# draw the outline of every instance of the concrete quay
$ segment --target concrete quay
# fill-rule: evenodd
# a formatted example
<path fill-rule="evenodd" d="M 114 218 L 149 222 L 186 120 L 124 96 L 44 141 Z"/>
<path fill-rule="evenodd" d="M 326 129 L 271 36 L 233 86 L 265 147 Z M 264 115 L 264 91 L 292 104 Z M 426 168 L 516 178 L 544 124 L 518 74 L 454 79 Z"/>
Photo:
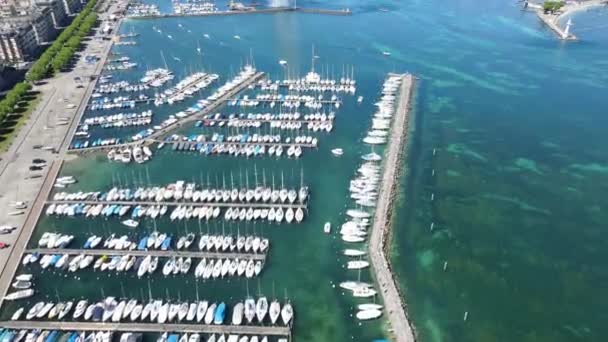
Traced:
<path fill-rule="evenodd" d="M 402 81 L 398 103 L 390 135 L 389 145 L 385 155 L 384 170 L 376 208 L 369 246 L 369 253 L 376 281 L 380 287 L 379 292 L 383 299 L 385 308 L 384 310 L 390 325 L 389 332 L 393 337 L 393 341 L 400 342 L 412 342 L 416 341 L 414 330 L 407 316 L 405 305 L 397 284 L 394 278 L 387 254 L 387 250 L 390 246 L 390 231 L 392 227 L 392 213 L 397 190 L 399 169 L 402 162 L 401 156 L 407 145 L 408 111 L 409 112 L 414 80 L 411 74 L 402 75 Z"/>
<path fill-rule="evenodd" d="M 291 328 L 285 326 L 223 325 L 189 324 L 177 324 L 167 323 L 163 324 L 151 323 L 121 323 L 99 322 L 29 321 L 4 321 L 0 323 L 0 328 L 24 330 L 32 330 L 36 329 L 43 330 L 82 331 L 104 331 L 127 332 L 164 332 L 187 333 L 226 334 L 252 335 L 265 336 L 291 337 Z"/>

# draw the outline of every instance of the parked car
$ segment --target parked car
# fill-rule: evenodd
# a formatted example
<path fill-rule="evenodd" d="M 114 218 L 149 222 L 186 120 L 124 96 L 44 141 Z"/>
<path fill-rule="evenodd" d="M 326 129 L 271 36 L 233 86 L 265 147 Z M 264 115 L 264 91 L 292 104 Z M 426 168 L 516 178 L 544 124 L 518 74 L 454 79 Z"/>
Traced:
<path fill-rule="evenodd" d="M 6 243 L 0 242 L 0 249 L 4 249 L 9 247 L 10 245 Z"/>

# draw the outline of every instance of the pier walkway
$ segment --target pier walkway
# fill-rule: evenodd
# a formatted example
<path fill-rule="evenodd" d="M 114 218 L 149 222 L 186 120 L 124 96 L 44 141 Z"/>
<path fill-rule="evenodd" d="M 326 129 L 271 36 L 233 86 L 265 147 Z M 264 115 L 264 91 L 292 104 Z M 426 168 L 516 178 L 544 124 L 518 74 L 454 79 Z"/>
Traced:
<path fill-rule="evenodd" d="M 280 142 L 282 143 L 266 142 L 229 142 L 225 141 L 221 142 L 214 142 L 210 141 L 204 142 L 204 140 L 201 144 L 226 145 L 232 145 L 237 147 L 256 146 L 264 146 L 268 147 L 273 146 L 277 147 L 280 146 L 286 148 L 293 146 L 298 146 L 304 148 L 316 148 L 317 146 L 313 144 L 301 143 L 288 143 Z M 154 139 L 153 142 L 159 143 L 164 142 L 167 144 L 178 144 L 182 143 L 189 146 L 198 144 L 200 142 L 188 141 L 170 141 L 158 140 Z"/>
<path fill-rule="evenodd" d="M 413 85 L 413 75 L 403 75 L 398 105 L 392 126 L 390 141 L 386 155 L 382 183 L 376 209 L 369 247 L 371 260 L 376 280 L 380 287 L 381 293 L 390 325 L 390 331 L 394 336 L 394 342 L 415 342 L 415 336 L 405 311 L 405 306 L 392 272 L 385 250 L 389 244 L 390 232 L 392 225 L 391 219 L 394 202 L 393 201 L 397 193 L 398 175 L 399 168 L 402 163 L 401 156 L 407 144 L 408 115 Z"/>
<path fill-rule="evenodd" d="M 242 82 L 237 86 L 212 102 L 208 104 L 205 108 L 184 118 L 179 120 L 172 124 L 166 126 L 147 137 L 144 140 L 158 139 L 168 134 L 172 131 L 180 127 L 184 124 L 198 120 L 202 116 L 206 115 L 216 110 L 231 98 L 245 89 L 250 85 L 256 82 L 264 76 L 264 72 L 257 72 L 250 78 Z"/>
<path fill-rule="evenodd" d="M 143 206 L 174 206 L 197 207 L 208 207 L 231 208 L 255 208 L 259 209 L 268 208 L 281 208 L 285 209 L 289 208 L 296 209 L 300 208 L 305 210 L 307 206 L 306 204 L 296 203 L 278 203 L 250 202 L 245 203 L 237 202 L 236 203 L 230 202 L 174 202 L 138 201 L 117 201 L 77 200 L 50 200 L 45 203 L 48 204 L 73 204 L 96 205 L 102 205 L 106 206 L 111 205 L 134 206 L 140 205 Z"/>
<path fill-rule="evenodd" d="M 25 253 L 53 254 L 62 255 L 60 254 L 77 255 L 83 254 L 86 255 L 101 256 L 105 255 L 112 256 L 121 256 L 126 255 L 144 257 L 148 256 L 165 258 L 176 257 L 192 258 L 199 259 L 205 258 L 210 259 L 235 259 L 256 260 L 265 261 L 266 257 L 265 253 L 255 254 L 257 253 L 243 253 L 221 252 L 208 252 L 181 250 L 125 250 L 103 249 L 52 249 L 36 248 L 26 250 Z"/>
<path fill-rule="evenodd" d="M 313 119 L 314 120 L 296 119 L 258 119 L 238 118 L 234 118 L 218 119 L 200 119 L 204 122 L 211 122 L 217 124 L 224 122 L 225 124 L 234 123 L 240 123 L 244 124 L 255 123 L 279 123 L 283 124 L 294 123 L 299 123 L 304 124 L 311 123 L 315 124 L 320 123 L 327 123 L 332 122 L 333 124 L 334 119 L 319 120 Z M 222 126 L 229 128 L 240 128 L 242 127 L 236 126 Z M 201 128 L 208 127 L 217 127 L 215 126 L 208 126 L 202 125 Z"/>
<path fill-rule="evenodd" d="M 165 332 L 188 333 L 229 334 L 288 337 L 292 336 L 290 327 L 271 326 L 223 325 L 189 324 L 177 324 L 167 323 L 163 324 L 151 323 L 123 323 L 101 322 L 73 322 L 63 321 L 59 322 L 49 321 L 1 321 L 0 327 L 8 329 L 33 330 L 33 329 L 46 330 L 79 331 L 107 331 L 130 332 Z"/>

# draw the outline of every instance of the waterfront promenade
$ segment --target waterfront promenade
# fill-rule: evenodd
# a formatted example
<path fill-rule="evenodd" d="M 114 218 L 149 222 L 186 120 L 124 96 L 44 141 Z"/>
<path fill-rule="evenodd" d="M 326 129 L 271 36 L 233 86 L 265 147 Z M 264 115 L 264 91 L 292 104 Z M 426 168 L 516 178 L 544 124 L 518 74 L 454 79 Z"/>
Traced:
<path fill-rule="evenodd" d="M 405 306 L 392 272 L 388 259 L 387 250 L 390 245 L 390 231 L 392 227 L 392 212 L 397 191 L 399 169 L 403 162 L 401 157 L 407 145 L 407 139 L 408 117 L 414 82 L 412 75 L 407 74 L 403 76 L 397 108 L 392 126 L 389 145 L 385 155 L 384 170 L 374 220 L 369 246 L 372 265 L 375 272 L 375 277 L 380 289 L 380 293 L 383 299 L 386 314 L 390 325 L 389 332 L 396 342 L 412 342 L 416 340 L 414 332 L 407 315 Z"/>
<path fill-rule="evenodd" d="M 3 154 L 0 163 L 0 182 L 4 185 L 0 194 L 0 206 L 5 209 L 0 214 L 0 224 L 17 226 L 16 230 L 10 234 L 0 236 L 2 241 L 10 246 L 0 251 L 0 307 L 9 288 L 14 274 L 20 262 L 22 254 L 43 211 L 45 201 L 52 189 L 53 184 L 61 168 L 69 144 L 95 85 L 95 81 L 89 81 L 90 76 L 100 74 L 112 45 L 111 41 L 103 40 L 98 36 L 93 36 L 86 44 L 82 55 L 96 55 L 101 58 L 97 63 L 92 65 L 79 60 L 71 71 L 59 74 L 33 89 L 40 93 L 41 102 L 18 134 L 10 150 Z M 125 2 L 119 1 L 111 4 L 106 11 L 99 14 L 99 21 L 108 20 L 111 14 L 119 11 L 126 6 Z M 10 204 L 14 201 L 26 201 L 29 207 L 20 216 L 9 216 Z M 41 171 L 33 172 L 29 170 L 33 157 L 47 160 L 47 167 Z M 68 125 L 57 125 L 60 118 L 68 121 Z M 118 29 L 120 21 L 113 26 Z M 97 6 L 102 7 L 102 1 Z"/>

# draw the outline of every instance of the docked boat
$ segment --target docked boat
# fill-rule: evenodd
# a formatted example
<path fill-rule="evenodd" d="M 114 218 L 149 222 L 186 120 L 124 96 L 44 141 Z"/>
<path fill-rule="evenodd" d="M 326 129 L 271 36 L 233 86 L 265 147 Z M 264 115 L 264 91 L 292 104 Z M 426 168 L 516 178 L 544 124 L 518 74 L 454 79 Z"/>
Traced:
<path fill-rule="evenodd" d="M 357 307 L 358 309 L 363 311 L 366 310 L 380 310 L 383 308 L 382 305 L 373 303 L 367 303 L 363 304 L 359 304 Z"/>
<path fill-rule="evenodd" d="M 257 302 L 256 307 L 256 315 L 258 322 L 263 323 L 264 319 L 265 318 L 268 311 L 268 302 L 266 297 L 260 297 Z"/>
<path fill-rule="evenodd" d="M 214 303 L 209 306 L 205 315 L 204 320 L 205 324 L 210 324 L 214 321 L 215 311 L 217 306 L 218 305 Z"/>
<path fill-rule="evenodd" d="M 215 311 L 213 323 L 217 325 L 223 324 L 225 318 L 226 304 L 222 302 L 217 307 Z"/>
<path fill-rule="evenodd" d="M 363 269 L 369 267 L 369 262 L 367 261 L 360 260 L 356 260 L 354 261 L 348 261 L 347 265 L 347 269 L 355 269 L 353 270 Z"/>
<path fill-rule="evenodd" d="M 281 312 L 281 308 L 280 304 L 277 300 L 273 300 L 270 305 L 269 312 L 269 316 L 272 324 L 275 324 Z"/>
<path fill-rule="evenodd" d="M 283 307 L 281 311 L 281 317 L 284 324 L 284 325 L 288 325 L 291 321 L 293 317 L 293 313 L 294 314 L 292 305 L 288 302 Z"/>
<path fill-rule="evenodd" d="M 8 300 L 10 301 L 17 300 L 25 298 L 28 298 L 34 295 L 34 290 L 32 289 L 24 289 L 26 290 L 22 290 L 14 292 L 5 296 L 3 300 Z"/>
<path fill-rule="evenodd" d="M 369 320 L 378 318 L 382 315 L 382 311 L 374 309 L 370 309 L 368 310 L 364 310 L 357 312 L 356 317 L 357 319 L 362 320 Z"/>
<path fill-rule="evenodd" d="M 241 325 L 243 318 L 244 308 L 244 304 L 240 302 L 234 306 L 232 314 L 232 324 L 235 325 Z"/>

